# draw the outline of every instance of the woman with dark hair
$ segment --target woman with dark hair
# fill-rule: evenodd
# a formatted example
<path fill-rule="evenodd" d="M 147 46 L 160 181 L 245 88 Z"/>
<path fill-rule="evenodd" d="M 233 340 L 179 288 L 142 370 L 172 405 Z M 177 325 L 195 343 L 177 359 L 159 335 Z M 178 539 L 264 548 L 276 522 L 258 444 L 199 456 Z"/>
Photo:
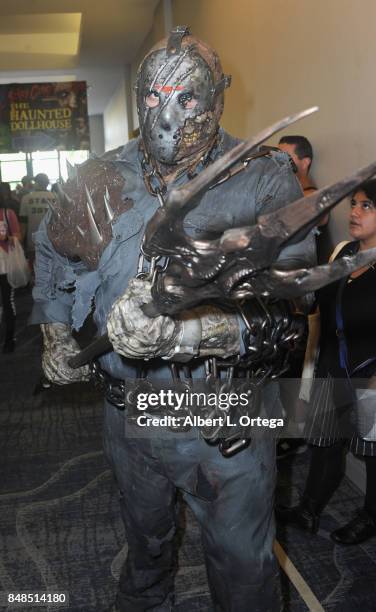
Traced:
<path fill-rule="evenodd" d="M 8 254 L 13 245 L 15 239 L 20 240 L 21 236 L 20 228 L 16 213 L 12 210 L 6 207 L 3 197 L 0 191 L 0 286 L 5 328 L 5 337 L 2 352 L 7 353 L 13 352 L 15 344 L 14 341 L 15 321 L 16 315 L 14 300 L 14 291 L 11 287 L 7 279 L 8 261 Z"/>
<path fill-rule="evenodd" d="M 366 435 L 363 439 L 354 424 L 361 405 L 356 408 L 356 389 L 368 388 L 364 395 L 370 397 L 367 404 L 373 411 L 376 422 L 376 391 L 368 391 L 376 388 L 376 262 L 356 271 L 346 278 L 329 285 L 318 292 L 321 327 L 318 367 L 310 404 L 312 419 L 307 433 L 313 446 L 308 477 L 300 505 L 290 508 L 277 507 L 277 517 L 281 522 L 290 523 L 313 533 L 317 532 L 321 513 L 339 484 L 343 474 L 344 454 L 348 449 L 365 459 L 367 480 L 364 506 L 349 523 L 333 532 L 330 537 L 338 544 L 358 544 L 376 535 L 376 435 Z M 349 230 L 353 240 L 341 248 L 335 258 L 340 257 L 376 246 L 376 179 L 365 183 L 352 195 L 349 219 Z"/>

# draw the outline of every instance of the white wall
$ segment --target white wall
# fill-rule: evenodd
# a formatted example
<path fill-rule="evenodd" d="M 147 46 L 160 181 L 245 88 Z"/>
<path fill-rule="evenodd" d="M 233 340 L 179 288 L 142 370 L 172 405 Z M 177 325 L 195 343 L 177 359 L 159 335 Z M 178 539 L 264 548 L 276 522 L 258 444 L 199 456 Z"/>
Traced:
<path fill-rule="evenodd" d="M 143 44 L 139 50 L 135 59 L 130 67 L 130 80 L 133 89 L 133 87 L 136 81 L 137 71 L 138 67 L 149 50 L 154 44 L 165 36 L 165 29 L 166 25 L 165 20 L 165 9 L 166 0 L 160 0 L 160 1 L 155 10 L 152 27 Z M 132 115 L 134 128 L 138 126 L 138 119 L 136 101 L 136 97 L 134 91 L 132 90 Z M 166 16 L 166 20 L 168 20 L 173 16 L 173 12 L 169 10 Z"/>
<path fill-rule="evenodd" d="M 104 136 L 104 147 L 106 151 L 116 148 L 124 144 L 128 141 L 128 137 L 129 127 L 128 122 L 127 89 L 125 74 L 120 77 L 118 85 L 114 93 L 103 114 Z"/>
<path fill-rule="evenodd" d="M 173 24 L 188 24 L 195 35 L 209 42 L 219 52 L 225 71 L 233 75 L 232 87 L 226 92 L 225 109 L 222 124 L 230 132 L 241 137 L 249 136 L 282 116 L 315 104 L 320 106 L 320 113 L 289 129 L 288 133 L 302 133 L 312 141 L 316 157 L 312 174 L 320 186 L 340 178 L 358 167 L 375 159 L 376 123 L 375 119 L 376 81 L 374 74 L 376 51 L 376 0 L 232 0 L 173 0 Z M 332 239 L 335 243 L 347 237 L 347 204 L 343 203 L 335 209 L 331 222 Z M 154 28 L 147 41 L 150 47 L 160 36 L 160 28 Z"/>
<path fill-rule="evenodd" d="M 98 114 L 89 116 L 90 141 L 91 145 L 91 152 L 97 154 L 95 155 L 100 155 L 104 153 L 104 137 L 103 114 Z"/>

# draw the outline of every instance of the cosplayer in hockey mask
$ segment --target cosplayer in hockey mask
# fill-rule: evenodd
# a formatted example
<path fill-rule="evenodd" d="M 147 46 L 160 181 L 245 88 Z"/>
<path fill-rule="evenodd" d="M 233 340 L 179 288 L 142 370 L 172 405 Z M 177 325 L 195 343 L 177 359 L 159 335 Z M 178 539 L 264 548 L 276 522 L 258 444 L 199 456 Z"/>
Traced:
<path fill-rule="evenodd" d="M 186 27 L 174 29 L 168 40 L 163 40 L 153 47 L 142 63 L 138 72 L 136 86 L 138 111 L 144 151 L 147 162 L 156 165 L 160 173 L 165 176 L 180 170 L 192 170 L 211 150 L 216 142 L 220 118 L 223 110 L 224 89 L 230 84 L 230 78 L 223 75 L 221 64 L 217 54 L 207 45 L 191 35 Z"/>

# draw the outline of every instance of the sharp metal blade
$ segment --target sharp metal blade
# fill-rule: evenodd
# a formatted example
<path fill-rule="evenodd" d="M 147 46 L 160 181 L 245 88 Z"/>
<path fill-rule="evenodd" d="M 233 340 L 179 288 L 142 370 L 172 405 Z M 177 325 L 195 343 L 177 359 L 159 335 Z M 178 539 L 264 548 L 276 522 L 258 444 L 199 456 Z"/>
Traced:
<path fill-rule="evenodd" d="M 282 208 L 275 212 L 265 215 L 261 215 L 258 220 L 258 225 L 261 229 L 262 235 L 266 238 L 279 240 L 280 244 L 285 246 L 296 234 L 302 230 L 308 230 L 316 226 L 320 218 L 326 214 L 338 203 L 345 197 L 353 192 L 365 181 L 369 179 L 376 174 L 376 162 L 373 162 L 340 181 L 325 187 Z"/>
<path fill-rule="evenodd" d="M 103 242 L 103 238 L 96 222 L 89 202 L 87 202 L 87 211 L 89 222 L 89 237 L 94 244 L 97 245 Z"/>
<path fill-rule="evenodd" d="M 282 248 L 286 246 L 295 239 L 303 239 L 307 232 L 315 227 L 319 219 L 328 212 L 344 198 L 376 173 L 376 161 L 371 164 L 358 170 L 347 178 L 317 191 L 308 197 L 304 197 L 274 212 L 260 216 L 256 225 L 250 227 L 236 228 L 225 231 L 220 240 L 221 250 L 226 253 L 243 253 L 255 271 L 256 270 L 272 265 Z"/>
<path fill-rule="evenodd" d="M 198 176 L 176 189 L 172 189 L 167 198 L 163 207 L 158 209 L 148 223 L 145 232 L 144 251 L 148 256 L 158 255 L 153 245 L 153 238 L 159 234 L 165 228 L 172 225 L 178 218 L 182 218 L 182 209 L 186 209 L 185 214 L 198 203 L 198 197 L 205 192 L 236 164 L 251 154 L 264 142 L 277 132 L 317 111 L 319 107 L 315 106 L 285 118 L 273 124 L 260 132 L 254 137 L 245 142 L 240 143 L 202 171 Z"/>
<path fill-rule="evenodd" d="M 175 212 L 187 205 L 187 203 L 201 195 L 227 171 L 237 163 L 253 152 L 264 142 L 279 131 L 300 120 L 318 111 L 318 107 L 314 106 L 293 115 L 288 116 L 266 128 L 250 139 L 237 145 L 204 170 L 196 177 L 182 186 L 176 189 L 172 189 L 166 201 L 165 207 Z"/>
<path fill-rule="evenodd" d="M 275 289 L 270 291 L 270 296 L 282 299 L 291 299 L 319 289 L 326 285 L 336 281 L 362 267 L 376 262 L 376 248 L 360 251 L 356 255 L 342 257 L 331 263 L 311 268 L 292 271 L 283 271 L 274 269 L 270 270 L 269 275 L 271 280 L 271 284 L 275 283 Z"/>

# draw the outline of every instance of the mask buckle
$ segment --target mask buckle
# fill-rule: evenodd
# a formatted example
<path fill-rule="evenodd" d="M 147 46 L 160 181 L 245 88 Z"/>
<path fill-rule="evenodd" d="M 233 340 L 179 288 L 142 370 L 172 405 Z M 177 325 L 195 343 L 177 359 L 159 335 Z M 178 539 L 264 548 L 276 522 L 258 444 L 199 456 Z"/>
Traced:
<path fill-rule="evenodd" d="M 167 45 L 166 51 L 168 57 L 179 54 L 181 50 L 182 41 L 183 37 L 189 35 L 191 30 L 186 26 L 177 26 L 171 30 L 168 40 Z"/>

